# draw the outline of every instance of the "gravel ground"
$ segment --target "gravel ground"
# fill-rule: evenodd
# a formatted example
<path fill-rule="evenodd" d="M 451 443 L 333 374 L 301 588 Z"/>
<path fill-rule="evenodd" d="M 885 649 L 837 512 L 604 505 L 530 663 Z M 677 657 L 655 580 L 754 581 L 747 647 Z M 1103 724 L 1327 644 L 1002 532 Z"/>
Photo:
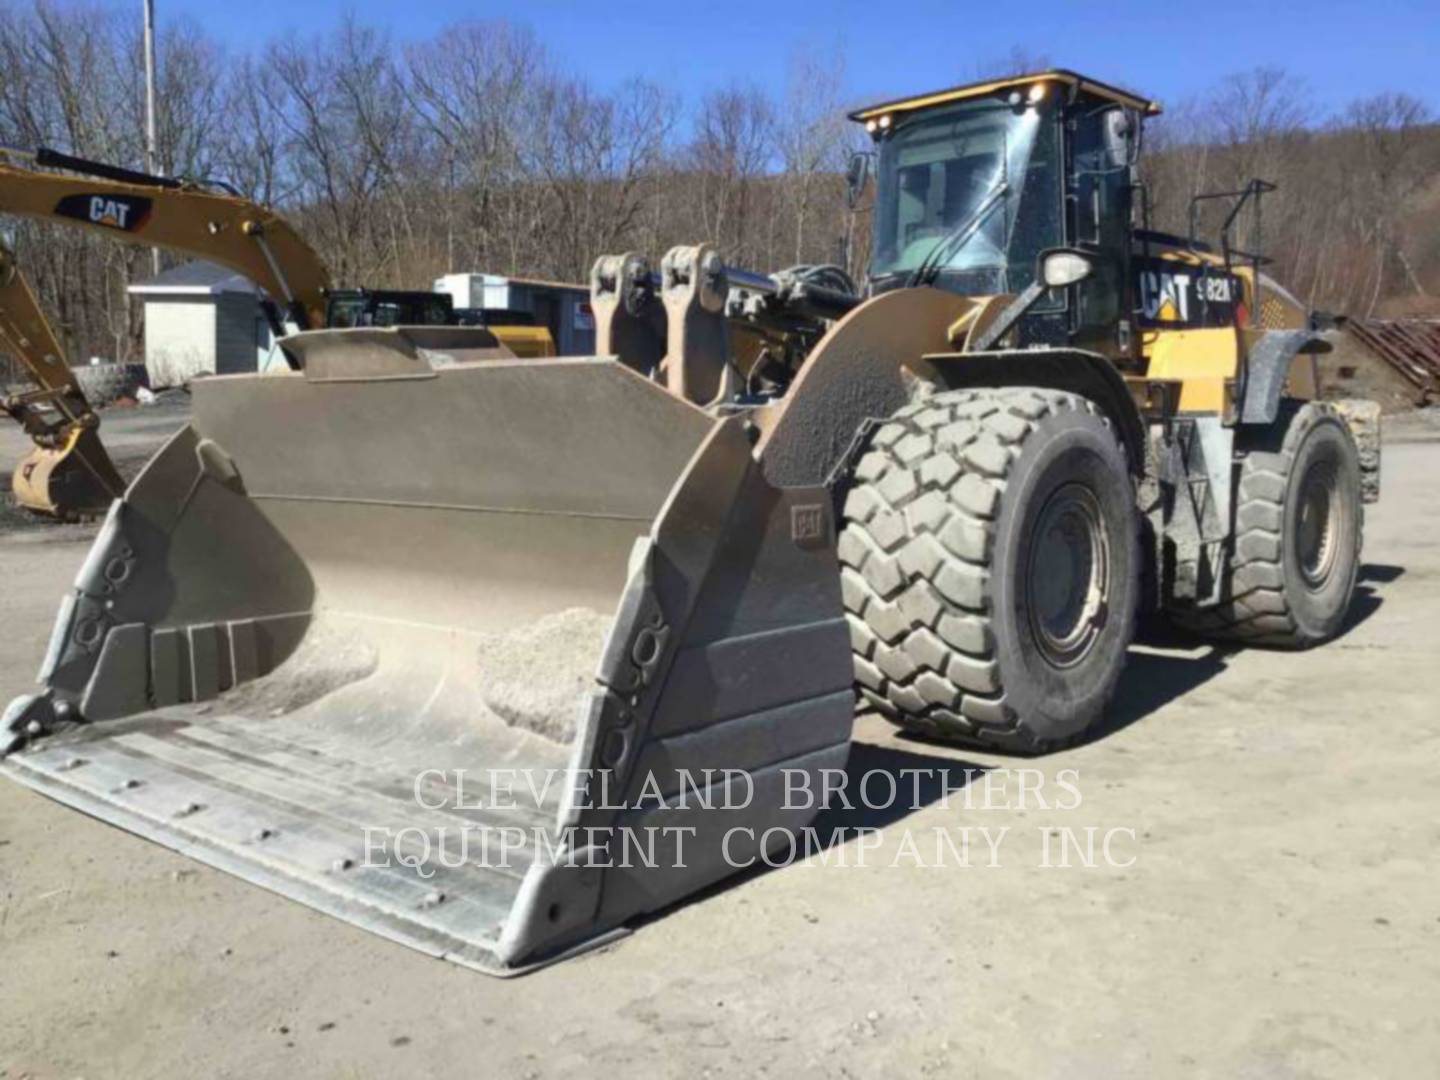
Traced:
<path fill-rule="evenodd" d="M 826 824 L 879 829 L 873 837 L 769 873 L 752 872 L 651 920 L 619 944 L 518 980 L 499 981 L 423 957 L 56 805 L 12 783 L 0 785 L 0 1077 L 585 1076 L 632 1070 L 647 1076 L 1351 1077 L 1431 1074 L 1440 1055 L 1440 894 L 1436 888 L 1440 582 L 1440 446 L 1387 444 L 1384 501 L 1369 512 L 1363 581 L 1346 633 L 1326 648 L 1299 654 L 1214 650 L 1154 633 L 1136 649 L 1104 737 L 1038 761 L 964 753 L 900 737 L 874 716 L 857 724 L 851 795 L 866 777 L 917 784 L 917 810 L 831 812 Z M 27 527 L 0 533 L 0 697 L 25 690 L 41 657 L 56 602 L 84 554 L 88 529 Z M 1060 847 L 1090 830 L 1113 843 L 1092 867 L 1056 865 Z M 938 846 L 971 828 L 970 866 Z"/>
<path fill-rule="evenodd" d="M 1430 406 L 1425 408 L 1383 417 L 1383 423 L 1387 438 L 1394 441 L 1421 442 L 1440 439 L 1440 406 Z"/>

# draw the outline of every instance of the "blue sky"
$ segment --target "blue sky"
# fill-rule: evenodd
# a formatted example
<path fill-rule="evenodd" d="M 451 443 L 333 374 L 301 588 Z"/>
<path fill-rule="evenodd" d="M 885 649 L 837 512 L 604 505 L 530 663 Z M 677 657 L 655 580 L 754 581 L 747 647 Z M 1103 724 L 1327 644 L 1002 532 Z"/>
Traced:
<path fill-rule="evenodd" d="M 671 85 L 688 100 L 737 78 L 778 89 L 791 51 L 805 42 L 845 51 L 851 93 L 859 102 L 968 81 L 978 63 L 1006 56 L 1014 46 L 1170 103 L 1202 91 L 1221 75 L 1262 65 L 1279 65 L 1303 74 L 1322 111 L 1382 90 L 1407 90 L 1439 112 L 1440 1 L 1378 0 L 1363 4 L 1318 0 L 1163 0 L 1083 3 L 1065 0 L 1008 3 L 925 0 L 817 0 L 715 3 L 581 0 L 351 0 L 347 4 L 264 0 L 222 5 L 211 0 L 156 0 L 159 20 L 186 13 L 237 52 L 273 35 L 321 31 L 345 10 L 402 38 L 427 37 L 453 21 L 502 17 L 528 24 L 539 33 L 562 64 L 606 88 L 638 72 Z"/>

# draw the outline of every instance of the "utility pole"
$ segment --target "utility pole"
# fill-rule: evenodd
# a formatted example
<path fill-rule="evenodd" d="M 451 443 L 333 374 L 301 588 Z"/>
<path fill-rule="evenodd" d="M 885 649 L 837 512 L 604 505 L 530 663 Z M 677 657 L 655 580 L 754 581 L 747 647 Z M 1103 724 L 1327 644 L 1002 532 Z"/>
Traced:
<path fill-rule="evenodd" d="M 144 43 L 146 90 L 146 157 L 147 171 L 152 174 L 158 173 L 158 146 L 156 122 L 155 80 L 156 70 L 154 20 L 154 0 L 143 0 L 144 14 Z M 154 275 L 160 274 L 160 250 L 152 247 L 152 271 Z"/>

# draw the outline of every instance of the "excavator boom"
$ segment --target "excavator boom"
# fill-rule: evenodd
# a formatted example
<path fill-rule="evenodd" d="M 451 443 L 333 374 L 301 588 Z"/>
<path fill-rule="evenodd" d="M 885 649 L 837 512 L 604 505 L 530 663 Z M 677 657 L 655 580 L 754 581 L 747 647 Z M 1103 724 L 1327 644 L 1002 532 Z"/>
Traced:
<path fill-rule="evenodd" d="M 319 256 L 286 220 L 269 209 L 215 185 L 146 174 L 45 149 L 29 151 L 0 147 L 0 212 L 79 227 L 128 243 L 203 257 L 239 273 L 263 289 L 273 306 L 269 310 L 278 333 L 287 322 L 302 331 L 325 329 L 329 323 L 330 277 Z M 0 288 L 0 339 L 31 373 L 39 389 L 4 401 L 5 408 L 35 440 L 38 448 L 17 467 L 13 484 L 17 501 L 31 510 L 63 518 L 100 515 L 125 486 L 97 436 L 98 419 L 86 401 L 29 287 L 7 251 Z M 469 330 L 470 342 L 522 357 L 554 356 L 554 346 L 548 331 L 525 327 L 497 327 L 491 331 Z M 361 291 L 373 303 L 395 307 L 394 298 L 423 295 Z M 298 350 L 281 350 L 291 367 L 298 367 Z M 53 418 L 37 406 L 54 406 Z M 445 317 L 418 318 L 428 325 Z"/>
<path fill-rule="evenodd" d="M 5 157 L 30 157 L 39 170 L 0 161 L 0 212 L 88 228 L 124 242 L 200 256 L 231 269 L 259 285 L 303 329 L 325 326 L 325 293 L 330 278 L 318 255 L 290 224 L 274 212 L 239 196 L 173 178 L 147 176 L 41 149 L 31 153 L 5 149 Z M 72 174 L 53 172 L 51 168 L 70 169 Z"/>
<path fill-rule="evenodd" d="M 203 256 L 253 280 L 283 309 L 275 323 L 288 319 L 301 329 L 324 326 L 328 275 L 318 255 L 282 217 L 240 196 L 172 178 L 151 176 L 42 149 L 32 152 L 4 148 L 0 153 L 0 212 L 85 228 L 128 243 Z M 33 511 L 65 519 L 99 515 L 123 490 L 125 484 L 98 437 L 98 420 L 65 360 L 62 350 L 10 252 L 0 253 L 0 340 L 38 384 L 36 390 L 4 398 L 4 408 L 33 438 L 37 448 L 18 464 L 11 483 L 17 503 Z"/>

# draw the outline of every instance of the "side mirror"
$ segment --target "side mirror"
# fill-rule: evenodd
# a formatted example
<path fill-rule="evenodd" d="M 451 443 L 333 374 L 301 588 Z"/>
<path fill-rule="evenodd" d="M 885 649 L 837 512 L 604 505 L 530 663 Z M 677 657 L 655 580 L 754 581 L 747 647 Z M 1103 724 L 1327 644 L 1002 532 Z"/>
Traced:
<path fill-rule="evenodd" d="M 1103 137 L 1106 159 L 1111 168 L 1121 168 L 1133 165 L 1138 155 L 1138 121 L 1131 111 L 1123 108 L 1114 108 L 1103 115 Z"/>
<path fill-rule="evenodd" d="M 1057 249 L 1041 254 L 1038 278 L 1046 289 L 1060 288 L 1081 282 L 1090 276 L 1093 270 L 1093 262 L 1088 254 L 1071 249 Z"/>
<path fill-rule="evenodd" d="M 851 210 L 855 207 L 863 191 L 870 172 L 873 153 L 865 151 L 854 151 L 850 157 L 846 169 L 847 201 Z"/>
<path fill-rule="evenodd" d="M 1069 248 L 1057 248 L 1040 253 L 1036 278 L 970 342 L 970 351 L 985 352 L 995 348 L 1016 323 L 1042 299 L 1047 290 L 1076 284 L 1089 277 L 1095 267 L 1091 256 L 1085 252 Z"/>

